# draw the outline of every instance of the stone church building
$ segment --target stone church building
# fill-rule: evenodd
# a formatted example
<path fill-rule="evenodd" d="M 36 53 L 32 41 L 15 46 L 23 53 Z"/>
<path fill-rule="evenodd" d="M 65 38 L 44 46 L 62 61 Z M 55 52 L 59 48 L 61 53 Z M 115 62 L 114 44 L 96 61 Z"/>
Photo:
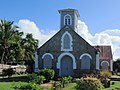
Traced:
<path fill-rule="evenodd" d="M 64 10 L 59 10 L 60 16 L 60 30 L 51 38 L 39 48 L 38 49 L 36 57 L 35 67 L 35 71 L 46 68 L 50 68 L 54 69 L 58 76 L 79 76 L 80 74 L 87 73 L 96 73 L 100 71 L 101 70 L 107 70 L 112 71 L 112 55 L 111 46 L 92 46 L 84 39 L 77 33 L 78 29 L 78 21 L 79 15 L 78 10 L 74 9 L 62 9 Z"/>

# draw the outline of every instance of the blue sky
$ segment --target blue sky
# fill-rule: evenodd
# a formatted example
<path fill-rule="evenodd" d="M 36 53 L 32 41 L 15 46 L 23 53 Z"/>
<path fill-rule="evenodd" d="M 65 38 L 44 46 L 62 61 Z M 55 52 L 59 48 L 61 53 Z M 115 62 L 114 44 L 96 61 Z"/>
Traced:
<path fill-rule="evenodd" d="M 27 19 L 31 20 L 35 22 L 39 28 L 44 29 L 59 29 L 59 14 L 57 10 L 67 8 L 73 8 L 78 9 L 78 10 L 80 14 L 80 19 L 85 22 L 88 26 L 91 33 L 94 34 L 97 32 L 99 32 L 105 29 L 113 29 L 119 28 L 120 30 L 120 0 L 1 0 L 1 2 L 0 9 L 1 7 L 0 14 L 0 18 L 4 18 L 17 22 L 21 19 Z"/>
<path fill-rule="evenodd" d="M 0 19 L 5 19 L 13 21 L 19 25 L 24 32 L 33 33 L 33 34 L 36 38 L 40 39 L 40 44 L 44 43 L 44 41 L 48 40 L 51 36 L 55 34 L 59 29 L 60 24 L 60 20 L 58 10 L 68 8 L 78 9 L 80 16 L 79 21 L 80 19 L 79 24 L 80 28 L 79 29 L 79 34 L 90 43 L 94 45 L 99 44 L 104 44 L 108 45 L 109 44 L 112 46 L 113 50 L 114 56 L 118 58 L 120 55 L 120 42 L 119 44 L 120 36 L 120 0 L 1 0 L 0 9 Z M 47 33 L 48 34 L 43 34 L 43 33 Z"/>

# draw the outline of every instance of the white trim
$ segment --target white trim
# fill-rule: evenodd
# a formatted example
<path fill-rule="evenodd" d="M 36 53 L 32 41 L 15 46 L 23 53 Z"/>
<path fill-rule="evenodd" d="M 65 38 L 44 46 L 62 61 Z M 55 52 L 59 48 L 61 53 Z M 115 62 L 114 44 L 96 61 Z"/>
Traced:
<path fill-rule="evenodd" d="M 64 25 L 66 25 L 65 22 L 66 17 L 69 16 L 70 18 L 70 24 L 68 24 L 68 21 L 67 24 L 68 25 L 72 25 L 72 20 L 71 15 L 67 14 L 64 16 Z"/>
<path fill-rule="evenodd" d="M 76 29 L 76 22 L 75 11 L 74 13 L 74 31 L 78 31 Z"/>
<path fill-rule="evenodd" d="M 101 67 L 103 63 L 106 62 L 108 65 L 109 67 L 109 62 L 107 61 L 102 61 L 101 63 Z"/>
<path fill-rule="evenodd" d="M 61 21 L 62 17 L 61 12 L 60 13 L 60 30 L 62 27 L 62 23 L 61 25 L 62 21 L 61 23 L 62 19 Z"/>
<path fill-rule="evenodd" d="M 62 35 L 61 42 L 61 51 L 73 51 L 73 49 L 72 45 L 73 45 L 72 41 L 73 41 L 72 37 L 68 31 L 67 31 Z M 70 40 L 70 49 L 64 49 L 64 41 L 63 41 L 66 34 L 69 36 Z"/>
<path fill-rule="evenodd" d="M 58 57 L 57 68 L 58 70 L 59 68 L 59 76 L 61 76 L 61 59 L 64 58 L 62 57 L 67 55 L 70 56 L 72 58 L 73 62 L 73 69 L 76 69 L 76 61 L 74 56 L 70 53 L 63 53 Z"/>
<path fill-rule="evenodd" d="M 110 70 L 113 71 L 113 60 L 110 60 Z"/>
<path fill-rule="evenodd" d="M 35 65 L 34 72 L 38 72 L 39 71 L 38 64 L 38 56 L 36 51 L 35 56 Z"/>
<path fill-rule="evenodd" d="M 86 55 L 87 56 L 91 59 L 92 59 L 91 55 L 87 53 L 85 53 L 81 55 L 80 58 L 81 60 L 82 58 L 82 57 Z"/>
<path fill-rule="evenodd" d="M 50 57 L 53 59 L 54 59 L 53 55 L 50 53 L 45 53 L 42 57 L 43 60 L 46 55 L 52 56 Z"/>
<path fill-rule="evenodd" d="M 96 57 L 96 69 L 99 70 L 100 70 L 100 56 L 99 52 L 97 52 Z"/>

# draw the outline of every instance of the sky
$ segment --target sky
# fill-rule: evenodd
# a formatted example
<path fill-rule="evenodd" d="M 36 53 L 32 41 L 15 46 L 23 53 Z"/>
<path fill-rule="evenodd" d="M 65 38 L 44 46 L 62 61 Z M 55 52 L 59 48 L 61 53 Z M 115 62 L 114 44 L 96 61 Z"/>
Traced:
<path fill-rule="evenodd" d="M 115 59 L 120 58 L 120 0 L 0 0 L 0 19 L 4 19 L 12 21 L 20 27 L 20 30 L 26 33 L 32 33 L 35 38 L 39 40 L 39 46 L 40 46 L 55 34 L 60 28 L 60 16 L 58 12 L 58 10 L 64 9 L 68 8 L 77 9 L 80 15 L 79 20 L 78 28 L 79 28 L 78 34 L 80 35 L 87 41 L 92 45 L 111 45 L 113 54 L 114 56 L 113 58 Z"/>

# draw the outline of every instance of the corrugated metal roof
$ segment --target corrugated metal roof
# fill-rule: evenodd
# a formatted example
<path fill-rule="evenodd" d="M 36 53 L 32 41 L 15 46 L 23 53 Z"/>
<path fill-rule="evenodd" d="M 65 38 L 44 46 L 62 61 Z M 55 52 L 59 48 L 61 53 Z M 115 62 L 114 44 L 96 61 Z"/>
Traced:
<path fill-rule="evenodd" d="M 93 46 L 97 49 L 99 49 L 100 53 L 100 59 L 105 60 L 112 60 L 113 58 L 112 53 L 111 46 Z"/>

